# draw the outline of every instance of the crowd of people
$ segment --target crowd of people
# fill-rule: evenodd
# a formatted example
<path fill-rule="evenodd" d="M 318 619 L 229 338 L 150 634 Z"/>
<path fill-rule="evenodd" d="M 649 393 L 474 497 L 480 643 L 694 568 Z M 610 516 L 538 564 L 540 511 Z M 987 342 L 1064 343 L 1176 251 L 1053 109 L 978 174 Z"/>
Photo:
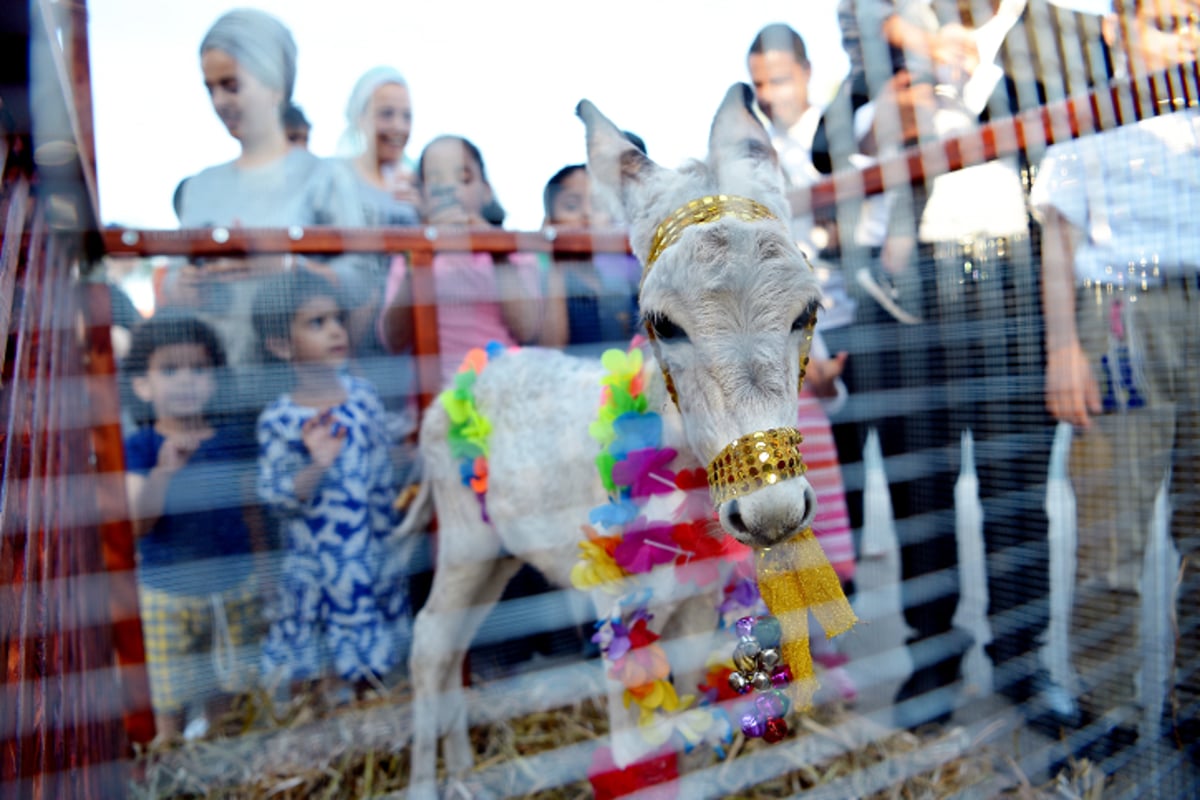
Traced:
<path fill-rule="evenodd" d="M 1163 732 L 1194 752 L 1200 664 L 1196 570 L 1200 473 L 1200 244 L 1190 226 L 1200 189 L 1200 119 L 1191 107 L 1049 147 L 1027 140 L 996 159 L 950 172 L 928 163 L 924 180 L 886 178 L 882 195 L 814 207 L 809 188 L 826 174 L 878 164 L 923 141 L 970 136 L 1011 116 L 1117 80 L 1139 80 L 1194 59 L 1200 43 L 1200 4 L 1194 0 L 1116 0 L 1111 17 L 1088 16 L 1039 0 L 842 0 L 837 8 L 851 71 L 829 104 L 809 98 L 811 66 L 803 37 L 785 23 L 764 27 L 747 48 L 747 74 L 789 185 L 793 235 L 813 264 L 825 297 L 798 421 L 821 509 L 813 529 L 851 595 L 866 506 L 885 499 L 895 515 L 912 670 L 893 699 L 896 726 L 913 729 L 950 720 L 961 698 L 963 659 L 974 641 L 953 619 L 962 593 L 954 490 L 965 431 L 973 437 L 983 524 L 994 687 L 1051 736 L 1090 727 L 1092 754 L 1108 754 L 1136 740 L 1149 689 L 1139 677 L 1138 615 L 1146 550 L 1164 523 L 1180 556 L 1175 667 L 1161 714 Z M 254 674 L 280 688 L 318 680 L 338 697 L 377 685 L 402 670 L 414 604 L 414 552 L 402 552 L 389 536 L 403 507 L 397 500 L 416 473 L 411 273 L 405 256 L 346 255 L 325 259 L 275 255 L 187 261 L 171 266 L 153 318 L 135 326 L 123 365 L 133 412 L 126 447 L 149 670 L 160 734 L 173 737 Z M 506 218 L 478 147 L 463 135 L 438 135 L 414 159 L 406 151 L 414 114 L 406 78 L 391 66 L 369 70 L 348 93 L 343 158 L 321 158 L 306 149 L 309 121 L 292 101 L 297 45 L 280 19 L 242 8 L 223 15 L 201 39 L 199 65 L 215 111 L 241 148 L 238 158 L 184 179 L 175 195 L 181 227 L 501 226 Z M 605 253 L 556 263 L 542 254 L 439 253 L 433 264 L 442 378 L 450 382 L 466 351 L 492 342 L 597 351 L 637 334 L 637 261 Z M 1069 471 L 1079 507 L 1069 674 L 1051 674 L 1041 652 L 1050 618 L 1051 539 L 1044 492 L 1057 421 L 1075 428 Z M 546 225 L 571 229 L 620 225 L 592 194 L 586 166 L 574 163 L 548 178 L 544 195 Z M 858 694 L 841 651 L 817 635 L 813 655 L 844 701 Z M 887 498 L 868 496 L 861 481 L 864 442 L 877 434 L 890 478 Z M 1162 522 L 1160 491 L 1169 499 L 1169 523 Z"/>

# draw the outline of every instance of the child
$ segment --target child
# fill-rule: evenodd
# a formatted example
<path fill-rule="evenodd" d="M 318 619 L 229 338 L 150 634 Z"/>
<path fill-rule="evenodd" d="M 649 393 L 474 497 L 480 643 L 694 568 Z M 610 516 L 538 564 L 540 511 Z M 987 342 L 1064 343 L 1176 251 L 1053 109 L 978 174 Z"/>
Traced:
<path fill-rule="evenodd" d="M 581 345 L 599 345 L 598 352 L 615 344 L 628 342 L 637 331 L 637 292 L 642 270 L 635 257 L 623 253 L 597 253 L 571 260 L 561 259 L 557 266 L 565 297 L 568 328 L 567 341 L 575 352 L 582 352 Z M 596 221 L 591 200 L 591 183 L 584 163 L 563 167 L 546 184 L 543 195 L 546 226 L 585 229 Z"/>
<path fill-rule="evenodd" d="M 409 635 L 407 593 L 399 558 L 387 538 L 393 526 L 393 474 L 380 399 L 371 383 L 346 373 L 350 344 L 338 291 L 321 276 L 303 269 L 271 278 L 260 290 L 253 305 L 253 325 L 265 359 L 282 367 L 287 390 L 264 410 L 258 419 L 259 495 L 281 524 L 285 542 L 279 609 L 269 628 L 263 654 L 264 673 L 274 681 L 306 682 L 321 677 L 330 661 L 336 677 L 360 690 L 397 667 Z"/>
<path fill-rule="evenodd" d="M 442 253 L 434 258 L 433 270 L 438 312 L 438 331 L 443 381 L 450 382 L 468 350 L 495 341 L 507 346 L 524 345 L 560 346 L 566 342 L 566 311 L 558 291 L 548 300 L 542 267 L 535 255 L 516 253 L 497 261 L 488 253 Z M 417 163 L 422 203 L 422 222 L 434 225 L 501 225 L 506 214 L 495 198 L 478 148 L 464 137 L 440 136 L 426 146 Z M 383 344 L 393 352 L 406 352 L 412 345 L 412 301 L 406 260 L 400 255 L 392 261 L 378 333 Z"/>
<path fill-rule="evenodd" d="M 187 704 L 212 699 L 212 688 L 236 689 L 234 649 L 256 640 L 260 630 L 257 597 L 251 576 L 251 536 L 242 512 L 248 503 L 254 446 L 248 430 L 234 425 L 213 410 L 221 397 L 225 355 L 214 330 L 194 317 L 161 314 L 135 327 L 125 367 L 138 427 L 125 441 L 128 502 L 138 549 L 139 596 L 158 737 L 162 741 L 178 735 Z M 196 734 L 206 727 L 200 717 Z"/>
<path fill-rule="evenodd" d="M 282 119 L 286 137 L 291 146 L 308 149 L 311 131 L 311 124 L 301 107 L 295 103 L 289 101 L 283 112 Z"/>

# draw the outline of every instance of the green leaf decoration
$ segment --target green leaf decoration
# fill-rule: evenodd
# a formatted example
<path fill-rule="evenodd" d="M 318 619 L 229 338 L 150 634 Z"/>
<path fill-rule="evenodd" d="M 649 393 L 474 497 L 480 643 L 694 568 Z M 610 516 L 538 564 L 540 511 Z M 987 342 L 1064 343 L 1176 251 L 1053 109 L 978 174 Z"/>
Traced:
<path fill-rule="evenodd" d="M 613 480 L 612 473 L 616 460 L 610 453 L 604 451 L 596 456 L 596 464 L 599 475 L 603 485 L 610 494 L 616 493 L 616 486 Z"/>

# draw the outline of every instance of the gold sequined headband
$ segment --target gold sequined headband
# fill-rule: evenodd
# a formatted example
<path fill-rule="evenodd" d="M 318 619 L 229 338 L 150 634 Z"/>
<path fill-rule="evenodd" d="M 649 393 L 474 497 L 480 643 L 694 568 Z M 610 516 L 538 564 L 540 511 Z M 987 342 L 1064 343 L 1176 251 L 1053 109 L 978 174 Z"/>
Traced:
<path fill-rule="evenodd" d="M 643 271 L 643 279 L 663 251 L 678 240 L 685 229 L 693 225 L 709 224 L 725 217 L 733 217 L 747 222 L 779 218 L 758 201 L 739 196 L 721 194 L 706 196 L 689 202 L 666 217 L 657 227 Z"/>
<path fill-rule="evenodd" d="M 740 196 L 720 194 L 705 196 L 689 202 L 672 213 L 657 226 L 642 274 L 643 283 L 651 268 L 663 251 L 678 240 L 686 228 L 695 225 L 709 224 L 726 217 L 733 217 L 747 222 L 779 219 L 766 206 L 752 199 Z M 668 393 L 678 407 L 678 399 L 673 380 L 659 352 L 657 338 L 651 326 L 647 320 L 646 331 L 652 349 L 662 371 Z M 807 347 L 801 357 L 800 380 L 802 384 L 808 362 Z M 816 319 L 814 314 L 805 330 L 810 343 Z"/>

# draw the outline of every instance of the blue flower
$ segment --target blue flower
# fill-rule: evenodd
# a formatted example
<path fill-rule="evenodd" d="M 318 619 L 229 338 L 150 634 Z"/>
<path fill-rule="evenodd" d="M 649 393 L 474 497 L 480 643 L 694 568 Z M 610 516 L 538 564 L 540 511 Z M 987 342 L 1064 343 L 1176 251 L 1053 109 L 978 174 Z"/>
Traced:
<path fill-rule="evenodd" d="M 475 477 L 474 463 L 474 459 L 466 459 L 459 462 L 461 480 L 464 485 L 469 487 L 473 478 Z"/>
<path fill-rule="evenodd" d="M 589 513 L 589 521 L 594 525 L 601 525 L 607 528 L 612 528 L 625 525 L 637 515 L 637 507 L 628 499 L 622 499 L 618 501 L 611 501 L 595 508 Z"/>
<path fill-rule="evenodd" d="M 629 412 L 621 415 L 613 423 L 615 438 L 608 451 L 619 460 L 631 451 L 660 448 L 662 441 L 662 426 L 661 417 L 654 412 L 640 413 Z"/>

